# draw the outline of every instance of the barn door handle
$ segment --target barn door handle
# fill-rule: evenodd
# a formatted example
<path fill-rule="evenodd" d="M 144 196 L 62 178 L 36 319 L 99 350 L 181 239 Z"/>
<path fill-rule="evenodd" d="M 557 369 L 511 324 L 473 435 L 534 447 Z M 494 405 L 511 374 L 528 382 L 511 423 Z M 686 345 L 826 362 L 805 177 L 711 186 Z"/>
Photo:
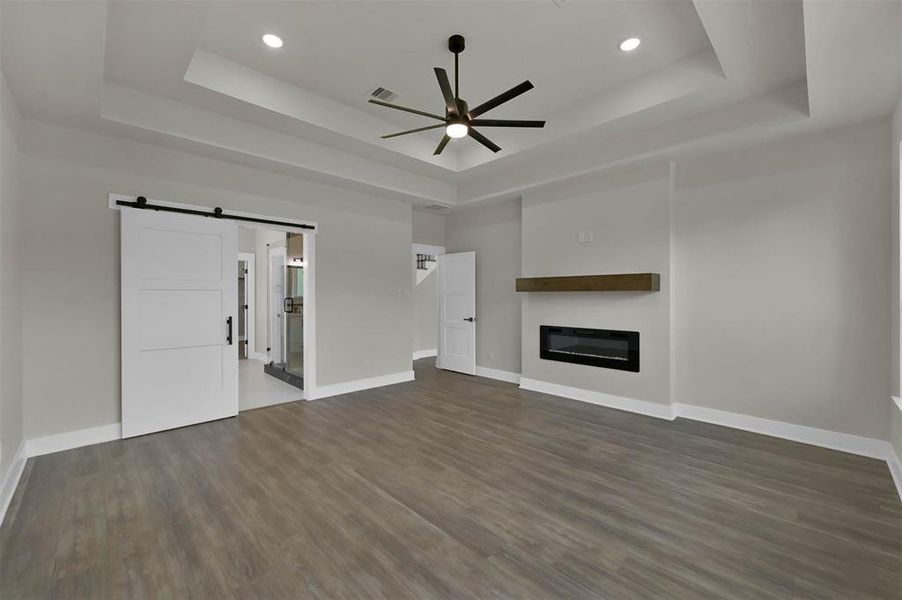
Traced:
<path fill-rule="evenodd" d="M 233 341 L 232 326 L 233 319 L 230 315 L 226 320 L 228 329 L 227 340 L 228 345 L 232 345 Z"/>

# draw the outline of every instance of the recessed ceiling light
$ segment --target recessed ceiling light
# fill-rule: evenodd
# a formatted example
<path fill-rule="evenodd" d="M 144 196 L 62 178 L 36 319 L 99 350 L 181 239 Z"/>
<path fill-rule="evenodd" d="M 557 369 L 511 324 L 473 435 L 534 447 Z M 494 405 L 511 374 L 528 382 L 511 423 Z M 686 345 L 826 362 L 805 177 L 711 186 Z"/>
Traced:
<path fill-rule="evenodd" d="M 620 43 L 620 49 L 625 52 L 629 52 L 634 50 L 639 47 L 641 43 L 640 39 L 635 37 L 631 37 L 624 40 Z"/>
<path fill-rule="evenodd" d="M 451 138 L 460 138 L 465 137 L 468 133 L 468 126 L 463 123 L 450 123 L 446 128 L 446 134 Z"/>
<path fill-rule="evenodd" d="M 272 48 L 280 48 L 283 46 L 283 42 L 281 38 L 276 35 L 272 34 L 266 34 L 262 36 L 262 41 L 268 46 Z"/>

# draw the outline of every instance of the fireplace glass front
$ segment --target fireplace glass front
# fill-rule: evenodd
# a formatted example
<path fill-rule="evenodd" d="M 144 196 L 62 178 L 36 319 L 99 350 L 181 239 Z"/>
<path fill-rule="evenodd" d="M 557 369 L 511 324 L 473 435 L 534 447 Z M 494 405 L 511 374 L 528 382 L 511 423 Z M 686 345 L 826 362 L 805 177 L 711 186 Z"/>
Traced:
<path fill-rule="evenodd" d="M 637 372 L 639 371 L 639 332 L 601 329 L 578 328 L 541 325 L 540 330 L 540 357 L 546 359 Z"/>

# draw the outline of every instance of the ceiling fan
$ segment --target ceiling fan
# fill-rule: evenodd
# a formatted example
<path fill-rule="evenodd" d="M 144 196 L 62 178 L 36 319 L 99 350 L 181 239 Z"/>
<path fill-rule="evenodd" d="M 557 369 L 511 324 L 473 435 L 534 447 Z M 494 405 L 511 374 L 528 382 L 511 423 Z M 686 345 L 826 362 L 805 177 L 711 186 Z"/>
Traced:
<path fill-rule="evenodd" d="M 441 68 L 434 69 L 445 104 L 445 117 L 434 114 L 373 99 L 368 102 L 375 104 L 435 119 L 443 123 L 381 136 L 385 139 L 441 128 L 445 128 L 445 133 L 433 154 L 440 155 L 451 138 L 461 138 L 468 135 L 492 151 L 497 152 L 502 149 L 476 130 L 475 127 L 522 127 L 543 128 L 546 121 L 532 120 L 481 119 L 479 116 L 533 88 L 533 84 L 528 80 L 489 100 L 472 109 L 459 96 L 458 62 L 460 53 L 465 50 L 465 39 L 460 34 L 449 37 L 448 46 L 455 57 L 454 90 L 452 91 L 447 72 Z"/>

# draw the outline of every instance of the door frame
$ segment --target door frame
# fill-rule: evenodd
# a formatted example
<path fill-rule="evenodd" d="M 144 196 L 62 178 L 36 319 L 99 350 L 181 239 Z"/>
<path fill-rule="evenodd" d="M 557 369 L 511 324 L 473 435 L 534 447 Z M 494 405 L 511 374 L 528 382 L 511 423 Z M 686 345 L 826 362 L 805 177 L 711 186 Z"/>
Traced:
<path fill-rule="evenodd" d="M 262 213 L 257 213 L 229 210 L 230 215 L 267 220 L 278 220 L 281 224 L 258 223 L 250 221 L 239 221 L 240 225 L 248 228 L 299 233 L 303 234 L 305 267 L 304 272 L 305 305 L 303 317 L 304 338 L 304 385 L 303 396 L 305 400 L 317 399 L 316 374 L 316 326 L 315 249 L 316 235 L 319 230 L 316 222 Z M 211 212 L 214 207 L 161 200 L 147 197 L 148 203 L 176 208 Z M 121 208 L 116 201 L 136 202 L 138 196 L 134 194 L 123 194 L 109 193 L 108 198 L 108 208 L 119 211 Z"/>
<path fill-rule="evenodd" d="M 254 359 L 256 354 L 255 347 L 256 340 L 255 335 L 256 305 L 255 265 L 256 259 L 256 254 L 252 253 L 239 251 L 238 256 L 238 261 L 244 261 L 248 267 L 245 277 L 245 284 L 246 288 L 245 299 L 248 307 L 245 314 L 246 348 L 247 355 L 245 359 Z"/>
<path fill-rule="evenodd" d="M 476 287 L 476 278 L 475 269 L 476 251 L 465 251 L 461 252 L 447 253 L 437 256 L 437 267 L 436 271 L 439 277 L 438 286 L 439 316 L 439 333 L 436 360 L 436 367 L 441 369 L 454 370 L 448 368 L 444 363 L 446 309 L 445 300 L 445 262 L 457 255 L 472 254 L 474 269 L 474 298 L 473 313 L 470 331 L 473 355 L 471 371 L 456 371 L 471 375 L 476 375 L 477 348 L 476 343 Z"/>

